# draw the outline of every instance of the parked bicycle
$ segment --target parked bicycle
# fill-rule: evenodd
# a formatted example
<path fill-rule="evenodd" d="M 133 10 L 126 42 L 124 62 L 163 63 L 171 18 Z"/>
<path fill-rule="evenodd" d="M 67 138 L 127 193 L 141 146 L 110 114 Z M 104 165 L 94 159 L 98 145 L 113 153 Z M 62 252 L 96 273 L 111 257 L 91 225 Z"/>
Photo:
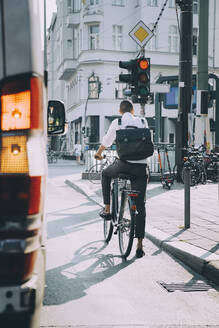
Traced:
<path fill-rule="evenodd" d="M 212 152 L 209 154 L 206 153 L 206 149 L 204 145 L 197 148 L 193 147 L 185 148 L 187 155 L 183 159 L 182 169 L 181 174 L 182 181 L 184 184 L 184 177 L 185 169 L 188 168 L 190 169 L 190 175 L 191 183 L 190 181 L 191 186 L 197 185 L 199 183 L 205 184 L 209 180 L 214 182 L 218 181 L 218 170 L 219 154 Z"/>
<path fill-rule="evenodd" d="M 136 207 L 136 198 L 139 192 L 130 188 L 131 183 L 135 178 L 135 176 L 124 174 L 120 174 L 118 178 L 114 179 L 112 183 L 111 194 L 111 212 L 112 218 L 110 221 L 105 219 L 103 223 L 104 227 L 104 238 L 107 243 L 111 240 L 113 233 L 118 235 L 120 252 L 122 257 L 125 259 L 128 257 L 131 251 L 133 243 L 135 227 Z"/>
<path fill-rule="evenodd" d="M 56 151 L 51 150 L 49 152 L 48 150 L 47 156 L 48 162 L 49 164 L 56 163 L 57 163 L 57 156 L 55 152 Z"/>
<path fill-rule="evenodd" d="M 105 155 L 104 154 L 103 159 L 100 163 L 99 161 L 94 164 L 88 171 L 88 178 L 91 183 L 96 184 L 100 184 L 101 182 L 101 177 L 103 169 L 110 165 L 115 159 L 117 157 L 113 156 Z"/>

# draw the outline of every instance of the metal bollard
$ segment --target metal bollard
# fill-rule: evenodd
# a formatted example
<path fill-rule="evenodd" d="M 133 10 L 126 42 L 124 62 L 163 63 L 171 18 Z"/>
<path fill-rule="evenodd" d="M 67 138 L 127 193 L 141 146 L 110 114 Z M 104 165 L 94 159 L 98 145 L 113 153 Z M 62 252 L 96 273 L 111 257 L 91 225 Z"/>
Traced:
<path fill-rule="evenodd" d="M 190 169 L 187 167 L 186 166 L 184 173 L 184 228 L 186 229 L 190 228 L 190 178 L 191 180 L 190 173 Z"/>

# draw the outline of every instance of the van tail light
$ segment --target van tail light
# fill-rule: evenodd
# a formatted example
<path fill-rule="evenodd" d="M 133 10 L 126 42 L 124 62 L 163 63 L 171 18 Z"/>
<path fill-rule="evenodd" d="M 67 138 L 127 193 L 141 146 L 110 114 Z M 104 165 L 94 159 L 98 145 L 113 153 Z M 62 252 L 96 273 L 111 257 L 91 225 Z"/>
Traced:
<path fill-rule="evenodd" d="M 42 129 L 43 125 L 43 117 L 42 113 L 43 103 L 43 87 L 42 80 L 37 77 L 32 77 L 24 79 L 15 81 L 8 82 L 4 85 L 1 90 L 1 130 L 4 131 L 18 130 L 29 129 Z"/>
<path fill-rule="evenodd" d="M 44 139 L 43 108 L 43 83 L 41 78 L 36 76 L 27 76 L 3 83 L 0 90 L 0 183 L 0 282 L 22 282 L 30 278 L 33 272 L 41 242 L 43 207 L 42 203 L 45 186 L 46 162 L 46 147 Z"/>
<path fill-rule="evenodd" d="M 42 184 L 41 186 L 42 177 L 32 177 L 23 175 L 21 176 L 6 176 L 2 175 L 0 178 L 0 200 L 1 216 L 6 215 L 4 216 L 30 215 L 39 213 L 41 209 L 41 196 L 42 192 L 41 190 Z"/>
<path fill-rule="evenodd" d="M 9 254 L 11 253 L 6 253 L 0 254 L 0 259 L 1 263 L 0 270 L 0 281 L 6 283 L 18 283 L 23 282 L 29 279 L 31 276 L 33 272 L 35 263 L 37 258 L 37 255 L 38 251 L 36 250 L 26 254 L 24 253 L 15 253 Z"/>

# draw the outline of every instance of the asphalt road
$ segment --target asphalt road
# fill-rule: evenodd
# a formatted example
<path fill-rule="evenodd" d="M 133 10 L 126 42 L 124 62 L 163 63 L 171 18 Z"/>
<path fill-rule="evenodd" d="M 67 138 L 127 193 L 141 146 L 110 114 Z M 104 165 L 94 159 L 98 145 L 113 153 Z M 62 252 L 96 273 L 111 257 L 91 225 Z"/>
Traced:
<path fill-rule="evenodd" d="M 124 262 L 120 257 L 117 236 L 113 236 L 113 240 L 106 246 L 103 241 L 103 224 L 98 215 L 99 207 L 64 183 L 65 176 L 78 168 L 69 166 L 64 167 L 54 165 L 49 167 L 46 208 L 47 214 L 47 265 L 45 297 L 40 326 L 45 328 L 52 327 L 60 328 L 69 327 L 110 328 L 129 327 L 219 327 L 219 292 L 212 286 L 208 291 L 200 292 L 168 292 L 161 286 L 159 282 L 172 283 L 181 283 L 204 282 L 203 278 L 184 265 L 161 250 L 148 240 L 144 241 L 146 256 L 140 260 L 135 258 L 135 246 L 128 260 Z"/>

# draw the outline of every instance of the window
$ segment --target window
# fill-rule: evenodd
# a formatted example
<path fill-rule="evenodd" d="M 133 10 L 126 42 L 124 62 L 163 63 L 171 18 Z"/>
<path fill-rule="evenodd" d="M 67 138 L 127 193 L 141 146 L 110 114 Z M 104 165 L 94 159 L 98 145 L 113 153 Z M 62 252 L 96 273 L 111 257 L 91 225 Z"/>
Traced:
<path fill-rule="evenodd" d="M 153 7 L 157 7 L 158 5 L 158 0 L 147 0 L 147 5 Z"/>
<path fill-rule="evenodd" d="M 179 50 L 179 44 L 178 31 L 176 26 L 173 25 L 169 27 L 168 44 L 168 48 L 169 52 L 173 52 L 172 53 L 180 51 Z"/>
<path fill-rule="evenodd" d="M 82 49 L 82 29 L 80 29 L 80 41 L 79 48 L 81 52 Z"/>
<path fill-rule="evenodd" d="M 99 49 L 99 25 L 93 25 L 89 26 L 89 49 L 92 50 Z"/>
<path fill-rule="evenodd" d="M 126 89 L 126 84 L 118 81 L 116 82 L 115 91 L 115 98 L 118 99 L 124 99 L 123 90 Z"/>
<path fill-rule="evenodd" d="M 81 1 L 79 0 L 73 0 L 73 12 L 79 12 L 81 8 L 80 5 L 81 5 Z"/>
<path fill-rule="evenodd" d="M 123 44 L 123 27 L 120 25 L 113 25 L 113 31 L 112 35 L 113 41 L 113 49 L 118 50 L 122 50 Z"/>
<path fill-rule="evenodd" d="M 157 50 L 158 42 L 158 29 L 155 29 L 153 37 L 151 38 L 146 47 L 147 47 L 147 49 L 152 51 Z M 150 26 L 148 26 L 150 30 L 152 30 L 154 26 L 154 24 L 152 23 L 150 24 L 148 25 Z"/>
<path fill-rule="evenodd" d="M 71 13 L 73 9 L 72 6 L 72 0 L 68 0 L 67 2 L 68 12 Z"/>
<path fill-rule="evenodd" d="M 90 125 L 91 129 L 90 134 L 89 142 L 95 143 L 99 142 L 99 116 L 91 116 L 90 119 Z"/>
<path fill-rule="evenodd" d="M 78 28 L 74 28 L 73 33 L 73 58 L 76 59 L 78 57 L 79 53 L 79 30 Z"/>
<path fill-rule="evenodd" d="M 169 133 L 169 143 L 174 143 L 174 133 Z"/>
<path fill-rule="evenodd" d="M 91 6 L 94 5 L 98 5 L 99 4 L 99 0 L 90 0 L 90 4 Z"/>
<path fill-rule="evenodd" d="M 93 74 L 88 78 L 88 98 L 91 99 L 98 99 L 99 97 L 98 87 L 99 85 L 99 78 L 97 77 Z"/>
<path fill-rule="evenodd" d="M 193 12 L 194 14 L 198 14 L 198 0 L 193 0 Z"/>
<path fill-rule="evenodd" d="M 193 45 L 193 55 L 197 55 L 198 49 L 198 30 L 197 28 L 193 28 L 193 41 L 192 39 Z"/>
<path fill-rule="evenodd" d="M 112 0 L 112 5 L 119 6 L 125 6 L 125 0 Z"/>
<path fill-rule="evenodd" d="M 169 0 L 169 8 L 174 8 L 175 6 L 175 0 Z"/>

